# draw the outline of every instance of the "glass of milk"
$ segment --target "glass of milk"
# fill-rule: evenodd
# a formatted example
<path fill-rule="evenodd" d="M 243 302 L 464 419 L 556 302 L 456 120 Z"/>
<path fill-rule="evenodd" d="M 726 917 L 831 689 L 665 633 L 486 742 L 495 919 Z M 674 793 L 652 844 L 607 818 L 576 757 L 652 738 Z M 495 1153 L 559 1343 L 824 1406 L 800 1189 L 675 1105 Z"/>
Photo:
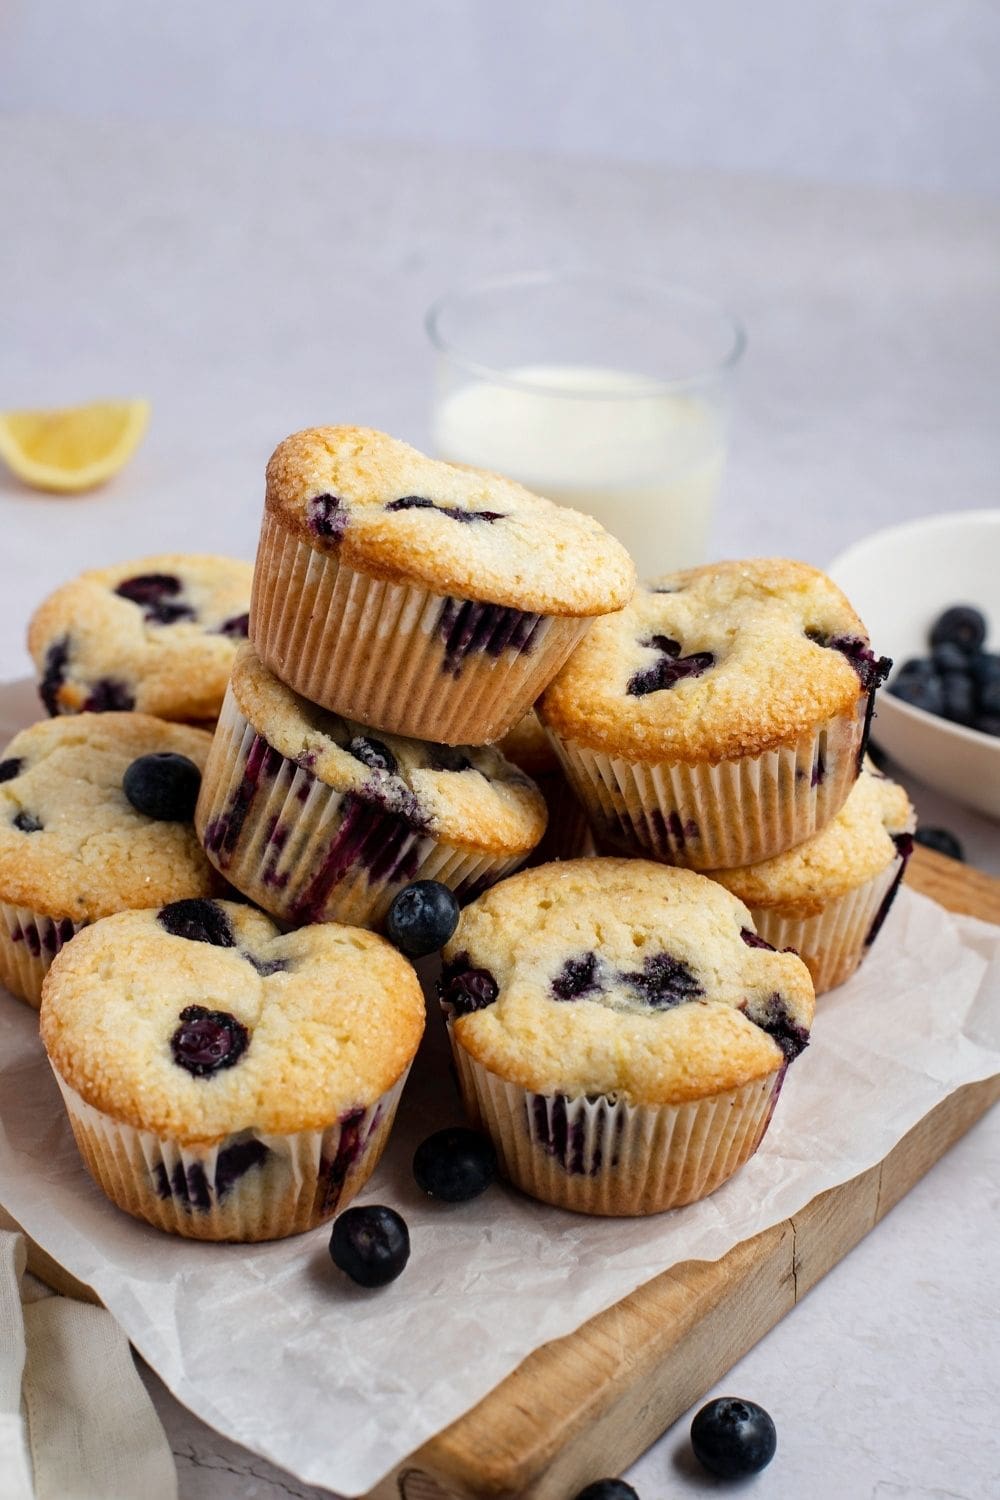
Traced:
<path fill-rule="evenodd" d="M 440 457 L 506 474 L 543 496 L 591 513 L 630 549 L 644 578 L 705 561 L 714 503 L 724 468 L 731 383 L 746 341 L 741 327 L 712 299 L 672 285 L 610 273 L 582 270 L 529 273 L 495 279 L 444 296 L 430 310 L 426 326 L 437 353 L 437 388 L 432 418 L 434 447 Z"/>

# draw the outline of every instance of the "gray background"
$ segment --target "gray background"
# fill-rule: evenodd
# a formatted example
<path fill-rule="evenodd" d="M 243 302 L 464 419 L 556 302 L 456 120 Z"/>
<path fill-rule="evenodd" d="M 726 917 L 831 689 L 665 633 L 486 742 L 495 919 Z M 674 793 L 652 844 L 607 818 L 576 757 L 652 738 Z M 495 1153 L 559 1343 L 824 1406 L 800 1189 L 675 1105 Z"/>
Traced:
<path fill-rule="evenodd" d="M 395 139 L 431 143 L 555 150 L 650 162 L 798 175 L 826 180 L 1000 193 L 1000 9 L 994 0 L 699 0 L 694 4 L 616 0 L 325 0 L 174 0 L 168 7 L 126 0 L 7 0 L 0 10 L 0 110 L 74 116 L 292 129 L 344 140 Z"/>

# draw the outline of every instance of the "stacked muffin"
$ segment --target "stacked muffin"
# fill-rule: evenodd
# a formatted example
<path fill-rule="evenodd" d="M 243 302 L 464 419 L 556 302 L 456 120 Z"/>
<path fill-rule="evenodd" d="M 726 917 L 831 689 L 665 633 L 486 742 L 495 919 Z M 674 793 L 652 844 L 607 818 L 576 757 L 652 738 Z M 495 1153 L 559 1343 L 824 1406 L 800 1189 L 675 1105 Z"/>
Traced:
<path fill-rule="evenodd" d="M 249 620 L 250 642 L 237 657 L 203 782 L 195 822 L 208 857 L 237 889 L 287 923 L 338 920 L 377 926 L 403 884 L 433 877 L 467 900 L 522 864 L 546 831 L 546 805 L 531 779 L 491 745 L 509 731 L 553 678 L 595 618 L 626 604 L 634 587 L 634 568 L 626 552 L 596 521 L 531 494 L 511 481 L 433 461 L 400 442 L 367 429 L 331 428 L 298 432 L 279 445 L 268 466 L 264 515 Z"/>
<path fill-rule="evenodd" d="M 763 938 L 801 950 L 821 991 L 852 973 L 881 924 L 883 903 L 894 892 L 910 849 L 913 814 L 904 792 L 861 773 L 877 689 L 891 663 L 873 654 L 864 626 L 840 590 L 818 570 L 784 559 L 709 565 L 672 575 L 639 589 L 627 609 L 597 625 L 537 706 L 577 794 L 586 806 L 600 839 L 611 846 L 712 874 L 749 904 Z"/>
<path fill-rule="evenodd" d="M 211 884 L 112 901 L 79 919 L 54 897 L 27 892 L 63 944 L 44 983 L 41 1030 L 83 1157 L 98 1183 L 125 1210 L 173 1232 L 206 1239 L 265 1239 L 308 1229 L 343 1208 L 378 1163 L 424 1023 L 414 970 L 377 932 L 399 890 L 422 878 L 446 884 L 465 907 L 445 951 L 440 994 L 466 1109 L 492 1135 L 504 1173 L 528 1194 L 563 1207 L 599 1214 L 653 1213 L 714 1192 L 759 1146 L 790 1064 L 808 1043 L 816 992 L 846 978 L 879 928 L 903 872 L 913 817 L 904 793 L 862 766 L 875 691 L 886 670 L 846 598 L 818 571 L 786 560 L 727 563 L 678 574 L 636 592 L 632 560 L 598 523 L 496 476 L 436 462 L 369 429 L 325 428 L 294 434 L 271 457 L 251 603 L 214 729 L 187 838 L 202 866 L 269 914 L 213 898 Z M 110 706 L 99 683 L 116 682 L 96 634 L 82 645 L 52 610 L 34 630 L 42 680 L 57 711 Z M 136 603 L 159 628 L 180 627 L 191 585 L 179 558 L 137 576 L 95 575 L 88 584 L 102 610 Z M 34 747 L 14 745 L 0 795 L 24 811 Z M 590 827 L 616 857 L 583 858 Z M 532 855 L 555 860 L 513 875 Z M 117 809 L 118 765 L 105 798 Z"/>

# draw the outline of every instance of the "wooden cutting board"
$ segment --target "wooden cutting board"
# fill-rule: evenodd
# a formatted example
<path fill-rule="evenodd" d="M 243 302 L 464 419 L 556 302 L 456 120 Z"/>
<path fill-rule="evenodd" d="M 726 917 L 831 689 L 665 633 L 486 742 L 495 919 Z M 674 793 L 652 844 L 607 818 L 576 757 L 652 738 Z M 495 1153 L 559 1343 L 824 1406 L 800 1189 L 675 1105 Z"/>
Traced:
<path fill-rule="evenodd" d="M 999 1076 L 959 1089 L 916 1125 L 880 1163 L 852 1180 L 817 1197 L 798 1214 L 736 1247 L 718 1262 L 686 1262 L 658 1276 L 568 1336 L 540 1348 L 476 1406 L 421 1447 L 370 1493 L 366 1500 L 563 1500 L 597 1474 L 620 1473 L 712 1386 L 878 1223 L 930 1168 L 1000 1097 Z M 918 846 L 909 868 L 908 884 L 947 908 L 1000 924 L 1000 882 Z M 30 1268 L 56 1289 L 98 1300 L 36 1246 L 29 1247 Z"/>

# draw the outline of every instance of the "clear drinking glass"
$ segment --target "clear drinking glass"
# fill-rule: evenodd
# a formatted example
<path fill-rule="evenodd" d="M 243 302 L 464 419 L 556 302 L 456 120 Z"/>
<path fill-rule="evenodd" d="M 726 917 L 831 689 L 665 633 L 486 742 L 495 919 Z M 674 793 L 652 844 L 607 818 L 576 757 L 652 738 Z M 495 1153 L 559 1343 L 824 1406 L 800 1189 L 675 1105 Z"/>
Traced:
<path fill-rule="evenodd" d="M 746 343 L 742 328 L 711 298 L 665 283 L 588 270 L 530 273 L 490 280 L 443 296 L 429 311 L 426 328 L 437 351 L 436 395 L 432 417 L 434 447 L 441 458 L 502 472 L 545 496 L 593 514 L 630 549 L 644 577 L 704 561 L 713 508 L 724 467 L 732 377 Z"/>

